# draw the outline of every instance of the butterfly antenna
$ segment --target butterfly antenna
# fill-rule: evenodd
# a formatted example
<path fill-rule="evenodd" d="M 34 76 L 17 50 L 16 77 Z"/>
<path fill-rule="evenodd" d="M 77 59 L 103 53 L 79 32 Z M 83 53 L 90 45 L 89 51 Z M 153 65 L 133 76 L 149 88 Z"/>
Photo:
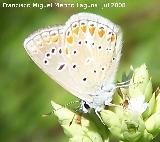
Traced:
<path fill-rule="evenodd" d="M 98 117 L 104 126 L 105 125 L 106 125 L 102 119 L 98 111 L 96 109 L 95 112 Z"/>
<path fill-rule="evenodd" d="M 55 112 L 53 111 L 50 112 L 45 114 L 42 114 L 42 117 L 46 117 L 50 116 Z"/>
<path fill-rule="evenodd" d="M 54 111 L 49 112 L 50 113 L 42 114 L 42 117 L 46 117 L 51 116 L 54 112 L 55 111 L 57 111 L 63 108 L 65 108 L 70 105 L 81 102 L 79 101 L 74 101 L 70 102 L 67 104 L 55 110 L 55 108 Z"/>
<path fill-rule="evenodd" d="M 108 106 L 117 107 L 123 108 L 122 107 L 122 106 L 110 103 L 109 102 Z"/>
<path fill-rule="evenodd" d="M 130 83 L 131 80 L 129 80 L 122 82 L 118 82 L 117 85 L 121 85 Z"/>
<path fill-rule="evenodd" d="M 117 83 L 115 89 L 120 88 L 124 88 L 135 85 L 138 85 L 142 83 L 142 82 L 143 81 L 139 82 L 134 83 L 136 82 L 130 83 L 129 82 L 129 81 L 125 81 L 127 82 L 123 82 L 120 84 L 121 83 Z M 126 83 L 128 82 L 128 84 Z"/>
<path fill-rule="evenodd" d="M 78 100 L 76 101 L 74 101 L 70 102 L 63 106 L 55 110 L 55 111 L 59 110 L 63 108 L 67 108 L 66 107 L 76 103 L 77 103 L 81 102 Z"/>
<path fill-rule="evenodd" d="M 73 104 L 81 102 L 78 100 L 77 101 L 73 101 L 66 104 L 64 107 L 66 107 Z"/>

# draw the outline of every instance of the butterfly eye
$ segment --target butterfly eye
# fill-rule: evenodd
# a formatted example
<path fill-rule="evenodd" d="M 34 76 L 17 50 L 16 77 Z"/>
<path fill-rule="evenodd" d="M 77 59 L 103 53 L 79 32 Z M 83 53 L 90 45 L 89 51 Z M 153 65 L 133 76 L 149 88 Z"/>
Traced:
<path fill-rule="evenodd" d="M 88 105 L 85 101 L 84 106 L 86 109 L 90 109 L 89 103 Z"/>

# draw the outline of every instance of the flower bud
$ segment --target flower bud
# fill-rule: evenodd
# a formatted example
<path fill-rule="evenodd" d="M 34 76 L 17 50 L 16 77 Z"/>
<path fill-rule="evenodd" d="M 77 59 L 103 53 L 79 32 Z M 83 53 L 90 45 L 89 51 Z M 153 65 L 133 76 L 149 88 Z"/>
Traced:
<path fill-rule="evenodd" d="M 160 111 L 160 90 L 158 88 L 158 94 L 156 91 L 156 99 L 155 112 L 156 112 Z"/>
<path fill-rule="evenodd" d="M 130 82 L 129 89 L 129 96 L 132 96 L 130 97 L 134 96 L 143 95 L 145 96 L 145 100 L 148 101 L 149 101 L 152 96 L 152 87 L 151 78 L 150 80 L 146 65 L 144 64 L 145 65 L 141 65 L 139 68 L 135 69 L 131 80 Z"/>
<path fill-rule="evenodd" d="M 154 138 L 152 134 L 147 132 L 147 130 L 145 129 L 143 134 L 139 140 L 141 142 L 149 142 Z"/>
<path fill-rule="evenodd" d="M 108 128 L 114 136 L 121 140 L 126 141 L 131 141 L 129 140 L 136 141 L 143 135 L 143 131 L 145 130 L 145 126 L 143 121 L 140 115 L 135 114 L 130 111 L 125 110 L 117 107 L 115 110 L 115 112 L 113 112 L 109 110 L 103 110 L 101 113 L 102 118 L 104 122 L 108 127 Z"/>
<path fill-rule="evenodd" d="M 153 114 L 147 119 L 145 123 L 147 131 L 155 136 L 156 135 L 160 132 L 160 111 L 158 112 L 157 112 Z"/>
<path fill-rule="evenodd" d="M 143 117 L 144 119 L 148 117 L 154 112 L 156 100 L 155 95 L 155 93 L 153 93 L 152 97 L 149 102 L 148 105 L 147 109 L 146 110 L 143 114 Z"/>
<path fill-rule="evenodd" d="M 51 103 L 54 109 L 54 113 L 58 118 L 60 123 L 63 128 L 65 133 L 70 137 L 70 142 L 81 142 L 83 141 L 88 142 L 92 142 L 94 141 L 99 142 L 103 142 L 103 140 L 96 127 L 92 122 L 81 116 L 81 124 L 77 123 L 76 118 L 74 118 L 74 116 L 76 117 L 77 115 L 71 111 L 66 108 L 63 107 L 59 105 L 52 101 L 51 102 Z M 71 123 L 72 119 L 74 121 Z"/>

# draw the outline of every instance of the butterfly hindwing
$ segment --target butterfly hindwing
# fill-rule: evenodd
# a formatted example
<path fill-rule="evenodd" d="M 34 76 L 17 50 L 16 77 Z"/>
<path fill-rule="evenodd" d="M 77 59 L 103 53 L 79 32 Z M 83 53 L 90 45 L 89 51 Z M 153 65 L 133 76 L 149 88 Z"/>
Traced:
<path fill-rule="evenodd" d="M 93 94 L 96 92 L 97 88 L 101 86 L 102 84 L 106 84 L 114 81 L 115 73 L 116 72 L 121 53 L 121 32 L 119 27 L 118 27 L 108 20 L 100 16 L 93 14 L 84 13 L 80 13 L 72 16 L 67 22 L 65 28 L 65 41 L 64 50 L 67 50 L 66 61 L 70 64 L 69 69 L 71 75 L 74 80 L 78 86 L 81 94 Z"/>

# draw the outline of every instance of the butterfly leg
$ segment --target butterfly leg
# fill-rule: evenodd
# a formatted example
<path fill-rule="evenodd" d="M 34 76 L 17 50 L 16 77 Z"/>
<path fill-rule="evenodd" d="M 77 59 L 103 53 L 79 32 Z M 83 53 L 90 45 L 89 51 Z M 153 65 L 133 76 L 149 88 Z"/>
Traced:
<path fill-rule="evenodd" d="M 102 109 L 103 108 L 97 107 L 95 110 L 95 112 L 98 117 L 103 124 L 104 126 L 105 124 L 101 117 L 99 113 Z"/>
<path fill-rule="evenodd" d="M 120 85 L 117 84 L 115 88 L 115 89 L 120 88 L 124 88 L 135 85 L 138 85 L 143 82 L 139 82 L 133 83 L 135 82 L 132 83 L 128 84 L 130 83 L 126 84 L 118 84 Z"/>
<path fill-rule="evenodd" d="M 127 81 L 116 83 L 115 89 L 116 88 L 123 88 L 128 87 L 132 84 L 130 84 L 130 80 L 127 80 Z"/>
<path fill-rule="evenodd" d="M 69 124 L 69 126 L 71 126 L 75 117 L 76 113 L 75 113 L 72 118 L 72 119 Z"/>
<path fill-rule="evenodd" d="M 123 82 L 119 82 L 115 85 L 120 85 L 129 84 L 131 80 L 128 80 Z"/>
<path fill-rule="evenodd" d="M 121 107 L 122 109 L 122 106 L 110 103 L 109 102 L 108 106 L 117 107 Z"/>

